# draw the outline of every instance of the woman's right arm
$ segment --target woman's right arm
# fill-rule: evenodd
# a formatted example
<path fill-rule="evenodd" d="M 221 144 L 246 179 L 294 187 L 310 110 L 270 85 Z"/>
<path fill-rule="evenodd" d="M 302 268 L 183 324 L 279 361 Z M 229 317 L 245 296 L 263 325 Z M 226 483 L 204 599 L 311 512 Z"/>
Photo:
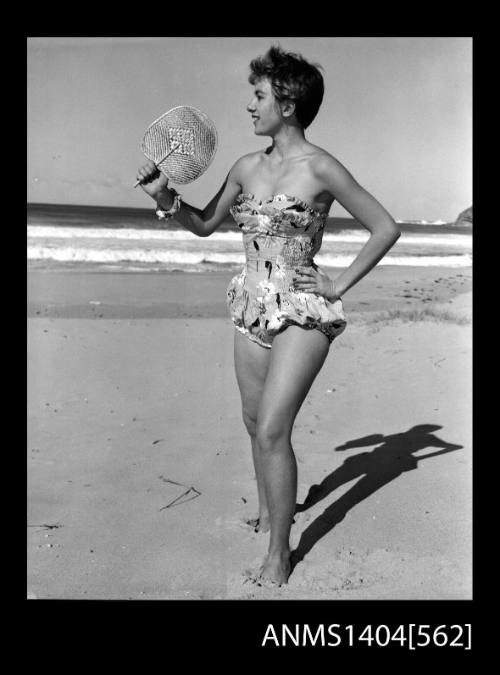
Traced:
<path fill-rule="evenodd" d="M 197 208 L 183 201 L 179 210 L 175 214 L 175 220 L 187 229 L 200 237 L 207 237 L 217 229 L 229 214 L 229 210 L 237 196 L 241 191 L 241 182 L 242 160 L 238 160 L 232 168 L 218 192 L 203 210 Z M 141 186 L 144 191 L 155 200 L 161 209 L 168 210 L 173 206 L 173 194 L 168 188 L 168 180 L 164 174 L 160 172 L 152 161 L 148 161 L 137 171 L 137 179 L 142 181 Z"/>

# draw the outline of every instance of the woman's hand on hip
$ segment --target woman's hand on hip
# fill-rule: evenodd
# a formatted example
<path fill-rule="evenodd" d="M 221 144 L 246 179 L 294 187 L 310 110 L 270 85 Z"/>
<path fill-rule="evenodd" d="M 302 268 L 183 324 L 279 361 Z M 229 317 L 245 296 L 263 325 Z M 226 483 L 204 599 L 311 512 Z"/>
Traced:
<path fill-rule="evenodd" d="M 295 291 L 313 293 L 323 296 L 332 303 L 341 298 L 335 287 L 335 282 L 324 272 L 321 269 L 312 267 L 299 267 L 295 269 L 296 274 L 294 278 L 294 285 Z"/>

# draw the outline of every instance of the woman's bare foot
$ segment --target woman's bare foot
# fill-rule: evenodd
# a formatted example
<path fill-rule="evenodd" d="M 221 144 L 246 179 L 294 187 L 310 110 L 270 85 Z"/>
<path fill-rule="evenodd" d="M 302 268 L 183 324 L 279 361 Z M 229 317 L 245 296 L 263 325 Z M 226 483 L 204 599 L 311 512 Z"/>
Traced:
<path fill-rule="evenodd" d="M 254 529 L 255 532 L 268 532 L 270 528 L 269 515 L 264 515 L 266 516 L 261 516 L 254 518 L 246 520 L 245 522 Z"/>
<path fill-rule="evenodd" d="M 267 582 L 280 586 L 287 583 L 291 572 L 290 552 L 286 553 L 278 554 L 267 554 L 261 569 L 258 581 Z"/>

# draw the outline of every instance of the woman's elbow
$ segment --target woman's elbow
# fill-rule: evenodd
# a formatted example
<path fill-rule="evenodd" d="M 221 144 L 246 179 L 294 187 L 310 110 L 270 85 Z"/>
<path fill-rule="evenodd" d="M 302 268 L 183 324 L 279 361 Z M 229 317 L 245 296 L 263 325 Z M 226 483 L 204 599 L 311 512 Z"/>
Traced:
<path fill-rule="evenodd" d="M 386 225 L 384 229 L 387 238 L 388 238 L 392 245 L 400 238 L 401 234 L 401 229 L 399 225 L 392 218 Z"/>
<path fill-rule="evenodd" d="M 387 242 L 392 245 L 398 240 L 401 235 L 401 229 L 394 219 L 388 217 L 373 225 L 373 228 L 368 228 L 371 230 L 371 234 Z"/>
<path fill-rule="evenodd" d="M 394 243 L 401 237 L 402 231 L 401 233 L 401 228 L 395 223 L 394 229 L 393 231 Z"/>

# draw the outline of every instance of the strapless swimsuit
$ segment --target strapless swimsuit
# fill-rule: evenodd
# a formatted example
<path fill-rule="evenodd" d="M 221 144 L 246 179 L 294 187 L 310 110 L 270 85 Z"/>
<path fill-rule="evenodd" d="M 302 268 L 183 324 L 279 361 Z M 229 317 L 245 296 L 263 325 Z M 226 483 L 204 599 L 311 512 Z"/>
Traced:
<path fill-rule="evenodd" d="M 312 257 L 320 250 L 327 214 L 311 208 L 306 202 L 291 196 L 278 194 L 262 202 L 249 193 L 239 194 L 230 212 L 243 234 L 246 263 L 242 271 L 232 278 L 227 289 L 227 304 L 231 318 L 236 328 L 250 339 L 267 348 L 271 348 L 274 336 L 293 324 L 305 329 L 317 329 L 324 333 L 330 342 L 345 329 L 346 323 L 341 299 L 332 303 L 318 294 L 294 290 L 295 269 L 299 266 L 318 268 Z"/>

